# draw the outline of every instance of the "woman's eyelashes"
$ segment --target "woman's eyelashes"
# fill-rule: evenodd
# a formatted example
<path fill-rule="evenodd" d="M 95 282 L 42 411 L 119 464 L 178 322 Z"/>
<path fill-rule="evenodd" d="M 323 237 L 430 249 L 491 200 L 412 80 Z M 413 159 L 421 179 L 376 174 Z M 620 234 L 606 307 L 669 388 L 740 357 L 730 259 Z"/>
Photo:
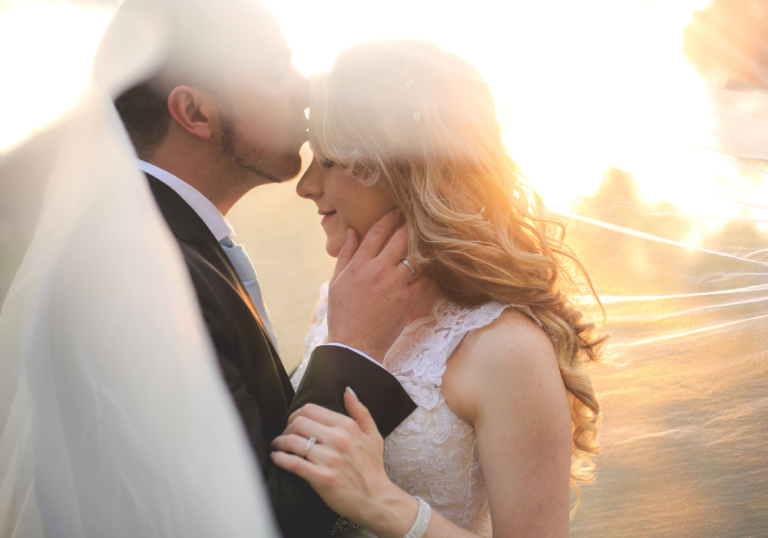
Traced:
<path fill-rule="evenodd" d="M 326 158 L 322 164 L 322 167 L 328 169 L 334 166 L 336 163 Z"/>

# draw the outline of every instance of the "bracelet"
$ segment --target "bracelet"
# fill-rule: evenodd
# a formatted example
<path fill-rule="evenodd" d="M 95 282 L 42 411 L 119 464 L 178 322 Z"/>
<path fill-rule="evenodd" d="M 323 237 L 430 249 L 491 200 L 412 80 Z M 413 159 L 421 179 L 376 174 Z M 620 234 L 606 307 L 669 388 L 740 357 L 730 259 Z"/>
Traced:
<path fill-rule="evenodd" d="M 421 498 L 417 496 L 413 497 L 419 501 L 419 507 L 416 519 L 413 525 L 404 538 L 422 538 L 427 529 L 431 516 L 431 506 Z"/>

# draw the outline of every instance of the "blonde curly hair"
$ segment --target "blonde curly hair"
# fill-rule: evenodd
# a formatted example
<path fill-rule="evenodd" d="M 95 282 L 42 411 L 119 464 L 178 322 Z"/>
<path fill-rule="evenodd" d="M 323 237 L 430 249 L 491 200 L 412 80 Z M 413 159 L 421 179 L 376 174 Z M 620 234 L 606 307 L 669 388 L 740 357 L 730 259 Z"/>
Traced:
<path fill-rule="evenodd" d="M 331 72 L 311 77 L 310 144 L 316 159 L 335 162 L 364 185 L 382 184 L 389 190 L 409 227 L 409 251 L 421 265 L 428 268 L 447 298 L 470 308 L 490 301 L 528 306 L 552 337 L 562 378 L 570 400 L 572 427 L 571 484 L 581 502 L 580 484 L 594 480 L 591 457 L 599 453 L 597 438 L 601 410 L 584 363 L 598 360 L 606 337 L 573 305 L 565 291 L 588 289 L 599 305 L 599 301 L 585 270 L 571 249 L 564 242 L 566 220 L 546 210 L 539 195 L 525 181 L 503 143 L 495 101 L 486 82 L 472 64 L 425 41 L 367 42 L 347 49 L 337 59 Z"/>

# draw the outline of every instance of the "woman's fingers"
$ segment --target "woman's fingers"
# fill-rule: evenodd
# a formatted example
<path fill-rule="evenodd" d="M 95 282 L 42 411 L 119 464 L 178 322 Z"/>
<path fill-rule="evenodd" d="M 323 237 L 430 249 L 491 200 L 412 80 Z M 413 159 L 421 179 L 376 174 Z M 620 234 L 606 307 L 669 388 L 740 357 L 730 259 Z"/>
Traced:
<path fill-rule="evenodd" d="M 271 454 L 272 462 L 277 466 L 297 475 L 305 480 L 314 488 L 317 486 L 318 482 L 322 480 L 326 477 L 328 470 L 305 459 L 296 455 L 280 451 L 276 451 Z"/>
<path fill-rule="evenodd" d="M 367 408 L 361 403 L 352 389 L 347 386 L 344 396 L 344 400 L 345 406 L 351 418 L 355 420 L 362 432 L 371 437 L 380 435 L 376 424 Z"/>
<path fill-rule="evenodd" d="M 421 275 L 420 268 L 408 255 L 408 234 L 406 226 L 404 224 L 395 232 L 387 244 L 379 255 L 381 259 L 386 260 L 386 263 L 396 265 L 396 270 L 400 275 L 411 283 L 415 282 Z"/>
<path fill-rule="evenodd" d="M 380 492 L 391 486 L 396 489 L 387 478 L 382 459 L 383 441 L 367 408 L 359 401 L 352 390 L 348 389 L 344 395 L 345 405 L 352 418 L 308 405 L 294 416 L 285 433 L 274 440 L 272 446 L 275 451 L 270 455 L 275 465 L 297 475 L 307 481 L 332 510 L 353 520 L 364 522 L 370 507 L 379 503 L 374 492 Z M 331 426 L 315 421 L 307 415 L 328 419 L 339 424 Z M 316 437 L 316 442 L 310 443 L 312 437 Z"/>
<path fill-rule="evenodd" d="M 318 443 L 322 444 L 335 446 L 345 434 L 345 429 L 331 426 L 327 426 L 305 416 L 298 416 L 288 426 L 283 433 L 283 435 L 295 434 L 305 438 L 315 437 Z M 350 420 L 351 423 L 356 426 L 355 422 Z"/>
<path fill-rule="evenodd" d="M 316 443 L 311 446 L 309 451 L 307 451 L 308 439 L 297 434 L 280 435 L 272 441 L 271 446 L 273 450 L 295 454 L 301 457 L 308 458 L 309 453 L 319 446 Z"/>
<path fill-rule="evenodd" d="M 382 251 L 382 247 L 386 244 L 388 245 L 387 240 L 392 230 L 395 226 L 397 222 L 397 213 L 393 210 L 391 210 L 372 226 L 360 244 L 354 257 L 363 262 L 373 259 Z"/>
<path fill-rule="evenodd" d="M 393 264 L 400 263 L 401 260 L 406 257 L 408 244 L 408 234 L 406 226 L 404 225 L 397 229 L 379 255 L 382 258 Z M 402 264 L 405 271 L 410 275 L 410 272 L 406 266 Z"/>
<path fill-rule="evenodd" d="M 334 273 L 330 282 L 334 282 L 340 273 L 344 270 L 351 260 L 358 249 L 359 242 L 358 233 L 352 228 L 348 228 L 346 238 L 344 244 L 338 255 Z"/>
<path fill-rule="evenodd" d="M 337 426 L 342 425 L 350 419 L 346 416 L 315 404 L 307 404 L 291 414 L 288 420 L 288 424 L 290 424 L 299 416 L 303 416 L 311 419 L 328 426 Z"/>
<path fill-rule="evenodd" d="M 337 413 L 334 412 L 315 404 L 306 404 L 306 405 L 293 412 L 289 417 L 287 423 L 289 425 L 293 423 L 297 417 L 302 417 L 309 418 L 325 425 L 332 426 L 336 425 L 333 415 Z"/>
<path fill-rule="evenodd" d="M 306 450 L 308 440 L 306 438 L 292 434 L 277 437 L 272 443 L 273 450 L 290 454 L 305 458 L 313 463 L 332 469 L 338 467 L 343 461 L 342 457 L 338 451 L 334 449 L 318 443 L 313 444 L 308 452 Z"/>

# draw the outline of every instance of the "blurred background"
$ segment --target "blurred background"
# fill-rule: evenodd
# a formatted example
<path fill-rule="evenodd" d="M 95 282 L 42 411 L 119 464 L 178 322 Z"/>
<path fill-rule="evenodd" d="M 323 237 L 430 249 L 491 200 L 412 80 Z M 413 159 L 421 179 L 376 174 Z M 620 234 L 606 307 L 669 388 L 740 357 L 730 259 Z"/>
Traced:
<path fill-rule="evenodd" d="M 584 501 L 572 524 L 572 536 L 768 537 L 768 184 L 768 0 L 616 0 L 556 1 L 478 0 L 471 2 L 331 0 L 323 1 L 263 0 L 279 20 L 294 53 L 294 65 L 305 75 L 330 69 L 338 52 L 359 41 L 384 38 L 428 39 L 478 65 L 496 96 L 509 150 L 549 208 L 571 216 L 570 243 L 583 258 L 606 308 L 614 362 L 593 368 L 593 380 L 603 403 L 602 454 L 597 460 L 597 483 L 584 488 Z M 115 7 L 115 2 L 45 2 L 6 0 L 0 4 L 0 72 L 14 62 L 27 62 L 25 80 L 0 81 L 0 294 L 3 298 L 31 238 L 46 171 L 20 178 L 13 167 L 31 163 L 42 147 L 56 145 L 65 134 L 54 117 L 73 103 L 88 72 L 92 50 Z M 325 239 L 314 204 L 297 198 L 294 182 L 255 188 L 227 215 L 254 261 L 278 334 L 284 362 L 289 371 L 302 359 L 304 337 L 320 284 L 329 279 L 335 262 L 324 253 Z M 584 304 L 593 316 L 601 317 L 594 305 Z"/>

